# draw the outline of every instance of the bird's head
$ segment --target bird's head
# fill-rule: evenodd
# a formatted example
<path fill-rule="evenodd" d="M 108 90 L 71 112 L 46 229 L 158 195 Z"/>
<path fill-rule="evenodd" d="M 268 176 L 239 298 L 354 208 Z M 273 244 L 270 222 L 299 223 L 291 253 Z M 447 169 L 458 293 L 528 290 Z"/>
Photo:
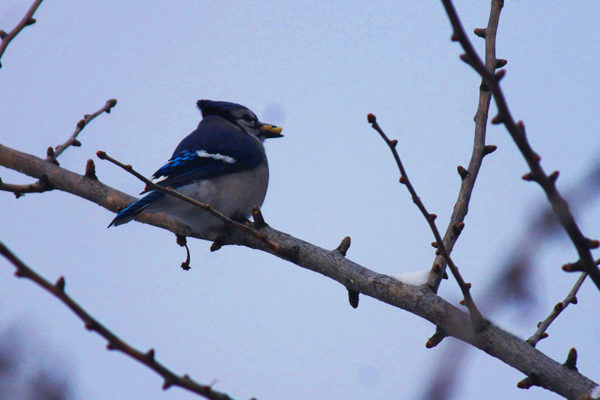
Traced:
<path fill-rule="evenodd" d="M 202 113 L 202 117 L 213 116 L 219 116 L 238 126 L 248 134 L 259 139 L 262 143 L 263 139 L 283 137 L 281 133 L 282 128 L 271 124 L 267 124 L 259 121 L 256 115 L 249 109 L 242 105 L 234 103 L 222 101 L 200 100 L 196 103 Z"/>

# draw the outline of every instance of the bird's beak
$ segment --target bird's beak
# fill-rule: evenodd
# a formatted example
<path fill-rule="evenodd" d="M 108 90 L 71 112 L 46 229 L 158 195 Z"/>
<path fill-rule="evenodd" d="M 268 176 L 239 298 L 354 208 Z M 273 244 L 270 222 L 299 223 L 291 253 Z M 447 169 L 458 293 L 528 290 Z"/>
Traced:
<path fill-rule="evenodd" d="M 266 138 L 279 138 L 284 136 L 281 134 L 282 128 L 278 126 L 267 124 L 262 124 L 260 128 L 265 139 Z"/>

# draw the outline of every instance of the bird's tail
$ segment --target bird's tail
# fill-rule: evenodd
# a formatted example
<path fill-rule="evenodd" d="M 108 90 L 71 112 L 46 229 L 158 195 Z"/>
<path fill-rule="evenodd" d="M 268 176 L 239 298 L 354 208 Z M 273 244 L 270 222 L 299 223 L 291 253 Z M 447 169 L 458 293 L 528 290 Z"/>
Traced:
<path fill-rule="evenodd" d="M 157 191 L 155 191 L 150 193 L 138 200 L 132 203 L 119 212 L 115 218 L 110 223 L 107 228 L 109 228 L 112 226 L 118 226 L 126 223 L 130 221 L 157 200 L 163 197 L 164 193 Z"/>

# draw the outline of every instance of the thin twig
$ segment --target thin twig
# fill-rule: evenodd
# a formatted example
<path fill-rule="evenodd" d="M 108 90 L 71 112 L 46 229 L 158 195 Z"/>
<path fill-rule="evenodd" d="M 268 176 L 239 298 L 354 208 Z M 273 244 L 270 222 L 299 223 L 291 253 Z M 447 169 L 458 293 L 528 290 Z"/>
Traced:
<path fill-rule="evenodd" d="M 457 267 L 452 260 L 444 245 L 443 241 L 435 223 L 436 215 L 428 212 L 425 206 L 419 197 L 410 181 L 396 149 L 397 141 L 389 139 L 377 122 L 374 114 L 368 114 L 368 121 L 374 130 L 376 130 L 391 150 L 401 175 L 400 182 L 406 186 L 410 193 L 413 201 L 419 209 L 425 218 L 435 238 L 436 242 L 433 243 L 437 249 L 436 253 L 438 253 L 444 258 L 457 282 L 464 297 L 464 302 L 468 309 L 472 325 L 475 332 L 480 332 L 486 327 L 486 322 L 482 315 L 476 306 L 470 293 L 470 284 L 464 281 Z"/>
<path fill-rule="evenodd" d="M 472 192 L 484 157 L 495 150 L 496 146 L 485 144 L 488 115 L 491 99 L 491 91 L 482 83 L 480 87 L 478 107 L 474 118 L 475 124 L 474 140 L 471 158 L 464 177 L 461 181 L 461 186 L 450 220 L 443 239 L 444 246 L 450 254 L 456 242 L 461 233 L 468 210 Z M 503 0 L 492 0 L 487 27 L 483 29 L 476 29 L 476 32 L 483 33 L 485 40 L 485 64 L 487 69 L 492 72 L 500 65 L 504 65 L 505 61 L 500 64 L 496 58 L 496 36 L 500 15 L 503 5 Z M 434 291 L 438 290 L 445 268 L 445 259 L 439 254 L 434 261 L 433 266 L 438 265 L 442 268 L 433 267 L 428 279 L 428 284 Z"/>
<path fill-rule="evenodd" d="M 1 59 L 7 47 L 12 40 L 27 26 L 34 24 L 36 21 L 33 16 L 37 9 L 39 7 L 43 0 L 35 0 L 19 23 L 9 32 L 7 33 L 4 31 L 0 31 L 0 59 Z M 0 67 L 1 69 L 1 62 Z"/>
<path fill-rule="evenodd" d="M 587 272 L 600 291 L 600 272 L 596 266 L 590 250 L 600 246 L 600 242 L 585 237 L 581 231 L 569 209 L 568 204 L 558 191 L 556 187 L 557 171 L 547 175 L 540 164 L 541 158 L 531 147 L 526 137 L 523 121 L 515 122 L 511 114 L 503 92 L 500 87 L 500 80 L 505 76 L 505 70 L 500 70 L 495 74 L 488 71 L 474 49 L 463 28 L 451 0 L 442 0 L 445 9 L 453 28 L 452 40 L 460 43 L 466 54 L 461 55 L 461 59 L 472 67 L 482 78 L 491 91 L 498 109 L 498 115 L 491 120 L 493 124 L 504 124 L 507 130 L 530 168 L 530 172 L 524 175 L 523 179 L 530 181 L 536 181 L 543 189 L 551 205 L 554 212 L 570 238 L 579 255 L 578 263 L 580 263 L 583 271 Z"/>
<path fill-rule="evenodd" d="M 63 143 L 54 148 L 48 147 L 45 161 L 51 162 L 58 165 L 57 157 L 61 155 L 68 147 L 73 146 L 77 147 L 82 145 L 76 138 L 81 132 L 91 121 L 104 112 L 110 113 L 112 108 L 117 104 L 117 99 L 109 99 L 103 107 L 91 114 L 87 114 L 76 124 L 76 128 L 72 135 Z M 8 191 L 13 193 L 17 199 L 27 193 L 42 193 L 53 189 L 47 178 L 43 177 L 36 182 L 29 184 L 16 184 L 4 183 L 0 178 L 0 191 Z M 88 160 L 86 167 L 86 177 L 97 180 L 95 173 L 95 168 L 92 160 Z"/>
<path fill-rule="evenodd" d="M 213 208 L 210 204 L 202 203 L 175 190 L 169 187 L 160 186 L 133 169 L 132 165 L 126 165 L 111 157 L 103 151 L 98 151 L 97 155 L 100 159 L 107 160 L 128 172 L 146 184 L 148 189 L 160 191 L 184 201 L 210 213 L 212 215 L 220 219 L 227 226 L 251 233 L 253 236 L 269 245 L 276 253 L 279 249 L 279 246 L 275 243 L 267 239 L 264 234 L 257 231 L 245 224 L 235 221 Z"/>
<path fill-rule="evenodd" d="M 588 274 L 584 271 L 579 277 L 570 291 L 563 301 L 556 304 L 548 316 L 542 321 L 538 323 L 537 329 L 531 337 L 527 339 L 528 343 L 534 346 L 541 340 L 549 336 L 546 331 L 550 325 L 560 314 L 563 311 L 571 304 L 576 304 L 577 300 L 576 295 Z M 600 259 L 595 263 L 600 265 Z"/>
<path fill-rule="evenodd" d="M 84 322 L 86 329 L 96 332 L 108 341 L 107 348 L 111 350 L 118 350 L 152 369 L 164 379 L 163 388 L 165 390 L 172 386 L 178 386 L 212 400 L 232 400 L 227 394 L 213 390 L 211 386 L 198 383 L 190 378 L 187 374 L 179 376 L 155 359 L 155 351 L 151 349 L 144 353 L 124 341 L 94 318 L 71 297 L 65 291 L 65 277 L 60 277 L 55 284 L 52 284 L 25 264 L 0 241 L 0 253 L 16 267 L 15 276 L 24 277 L 31 280 L 55 296 L 68 307 Z"/>
<path fill-rule="evenodd" d="M 112 108 L 117 104 L 117 99 L 110 99 L 106 101 L 105 105 L 98 110 L 91 114 L 86 114 L 82 119 L 77 122 L 76 127 L 72 135 L 62 144 L 56 146 L 53 150 L 52 154 L 48 154 L 46 160 L 51 162 L 56 161 L 56 158 L 60 156 L 68 147 L 73 146 L 77 147 L 82 145 L 77 139 L 77 137 L 86 126 L 93 120 L 98 116 L 103 113 L 110 113 Z"/>

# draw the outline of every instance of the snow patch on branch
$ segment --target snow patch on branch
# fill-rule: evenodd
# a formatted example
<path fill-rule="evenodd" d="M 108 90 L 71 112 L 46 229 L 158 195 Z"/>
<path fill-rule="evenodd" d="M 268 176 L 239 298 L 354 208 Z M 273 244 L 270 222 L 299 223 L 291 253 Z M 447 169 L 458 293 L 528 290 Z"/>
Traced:
<path fill-rule="evenodd" d="M 412 271 L 394 275 L 389 275 L 393 278 L 397 280 L 402 282 L 402 283 L 414 286 L 420 286 L 426 283 L 429 275 L 430 269 L 422 270 Z"/>

